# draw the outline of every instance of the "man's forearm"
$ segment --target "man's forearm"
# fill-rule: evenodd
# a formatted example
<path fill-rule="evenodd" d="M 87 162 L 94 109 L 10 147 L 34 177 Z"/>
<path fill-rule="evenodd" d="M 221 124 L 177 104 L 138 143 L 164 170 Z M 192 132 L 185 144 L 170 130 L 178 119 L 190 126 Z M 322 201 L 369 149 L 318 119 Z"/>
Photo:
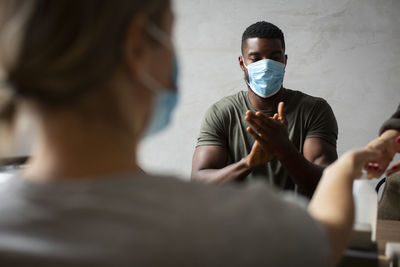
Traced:
<path fill-rule="evenodd" d="M 204 182 L 209 183 L 223 183 L 244 178 L 252 171 L 247 165 L 247 161 L 244 157 L 243 159 L 236 163 L 231 164 L 223 168 L 219 169 L 205 169 L 194 171 L 191 176 L 192 180 Z"/>
<path fill-rule="evenodd" d="M 303 189 L 311 196 L 316 188 L 321 177 L 324 169 L 325 168 L 320 166 L 312 163 L 305 158 L 297 149 L 292 143 L 290 143 L 285 150 L 278 158 L 293 180 L 293 182 L 297 184 Z"/>

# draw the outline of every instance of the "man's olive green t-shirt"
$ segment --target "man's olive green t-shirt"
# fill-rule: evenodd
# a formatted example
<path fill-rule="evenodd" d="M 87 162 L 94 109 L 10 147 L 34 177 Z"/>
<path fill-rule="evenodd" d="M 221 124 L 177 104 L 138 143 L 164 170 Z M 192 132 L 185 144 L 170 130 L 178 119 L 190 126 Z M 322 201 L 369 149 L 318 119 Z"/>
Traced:
<path fill-rule="evenodd" d="M 258 111 L 251 104 L 249 100 L 247 91 L 242 91 L 238 93 L 224 98 L 211 106 L 204 117 L 202 123 L 198 139 L 197 146 L 223 146 L 228 150 L 229 156 L 229 160 L 228 165 L 239 161 L 249 154 L 254 143 L 254 139 L 246 130 L 249 124 L 244 118 L 247 111 Z M 324 99 L 318 97 L 314 97 L 301 92 L 288 89 L 284 89 L 284 111 L 288 122 L 289 138 L 301 154 L 303 150 L 304 143 L 307 138 L 320 138 L 332 145 L 336 147 L 338 132 L 337 122 L 330 106 Z M 262 177 L 266 178 L 270 183 L 280 188 L 298 191 L 297 187 L 279 161 L 275 158 L 266 164 L 255 168 L 246 178 L 246 180 Z M 271 117 L 277 112 L 260 111 Z"/>

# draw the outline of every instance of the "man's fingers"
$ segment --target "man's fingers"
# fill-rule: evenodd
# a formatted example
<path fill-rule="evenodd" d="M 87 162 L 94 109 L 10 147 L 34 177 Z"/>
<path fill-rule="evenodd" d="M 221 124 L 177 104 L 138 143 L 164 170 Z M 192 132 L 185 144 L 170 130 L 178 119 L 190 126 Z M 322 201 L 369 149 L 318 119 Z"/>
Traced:
<path fill-rule="evenodd" d="M 246 127 L 248 128 L 246 129 L 248 133 L 249 133 L 257 140 L 259 140 L 261 138 L 259 134 L 254 130 L 250 127 Z"/>
<path fill-rule="evenodd" d="M 253 128 L 249 127 L 247 127 L 247 132 L 251 134 L 255 140 L 259 142 L 261 146 L 262 149 L 262 144 L 264 144 L 264 141 L 262 136 L 256 132 Z"/>
<path fill-rule="evenodd" d="M 284 102 L 279 102 L 278 107 L 278 116 L 279 116 L 281 120 L 285 120 L 285 115 L 283 111 L 284 106 Z"/>
<path fill-rule="evenodd" d="M 246 121 L 250 123 L 255 130 L 259 132 L 264 133 L 267 131 L 268 131 L 268 127 L 272 119 L 267 117 L 260 112 L 258 112 L 255 114 L 251 112 L 247 112 L 245 118 Z"/>
<path fill-rule="evenodd" d="M 246 117 L 247 122 L 258 132 L 263 132 L 263 128 L 261 124 L 256 120 L 252 117 Z"/>

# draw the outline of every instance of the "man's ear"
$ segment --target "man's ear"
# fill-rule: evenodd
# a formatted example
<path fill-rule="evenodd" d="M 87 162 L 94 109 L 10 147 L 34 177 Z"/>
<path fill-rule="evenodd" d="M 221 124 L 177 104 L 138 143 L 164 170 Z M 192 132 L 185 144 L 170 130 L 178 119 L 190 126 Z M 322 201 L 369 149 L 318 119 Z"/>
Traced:
<path fill-rule="evenodd" d="M 285 53 L 285 68 L 287 65 L 288 57 Z"/>
<path fill-rule="evenodd" d="M 123 45 L 123 60 L 125 64 L 128 69 L 129 74 L 132 78 L 136 78 L 138 70 L 142 68 L 146 68 L 148 60 L 149 54 L 148 43 L 149 39 L 146 33 L 146 28 L 147 16 L 139 14 L 133 17 L 130 23 L 126 32 L 125 41 Z"/>
<path fill-rule="evenodd" d="M 244 65 L 244 61 L 242 60 L 244 60 L 243 56 L 239 56 L 238 59 L 239 65 L 242 70 L 242 71 L 246 71 L 246 69 Z"/>

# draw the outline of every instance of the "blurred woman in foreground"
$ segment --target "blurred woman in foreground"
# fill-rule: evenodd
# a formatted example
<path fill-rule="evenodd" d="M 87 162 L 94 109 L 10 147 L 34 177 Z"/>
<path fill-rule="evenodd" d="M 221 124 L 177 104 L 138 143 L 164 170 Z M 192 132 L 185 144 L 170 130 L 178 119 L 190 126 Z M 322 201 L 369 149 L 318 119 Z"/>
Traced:
<path fill-rule="evenodd" d="M 359 150 L 348 153 L 326 170 L 307 211 L 263 184 L 257 183 L 246 187 L 191 184 L 172 178 L 150 176 L 143 173 L 137 164 L 135 151 L 142 136 L 162 129 L 168 122 L 170 114 L 176 102 L 175 57 L 171 39 L 173 16 L 169 2 L 164 0 L 122 0 L 118 1 L 100 0 L 71 1 L 31 0 L 10 1 L 2 0 L 0 4 L 0 59 L 3 84 L 2 91 L 3 119 L 12 119 L 13 110 L 28 112 L 35 120 L 40 130 L 35 152 L 26 169 L 17 173 L 0 187 L 0 261 L 2 265 L 79 266 L 250 266 L 254 265 L 283 266 L 323 266 L 337 262 L 346 244 L 353 223 L 352 181 L 361 175 L 361 170 L 367 161 L 378 161 L 380 154 L 369 150 Z"/>

